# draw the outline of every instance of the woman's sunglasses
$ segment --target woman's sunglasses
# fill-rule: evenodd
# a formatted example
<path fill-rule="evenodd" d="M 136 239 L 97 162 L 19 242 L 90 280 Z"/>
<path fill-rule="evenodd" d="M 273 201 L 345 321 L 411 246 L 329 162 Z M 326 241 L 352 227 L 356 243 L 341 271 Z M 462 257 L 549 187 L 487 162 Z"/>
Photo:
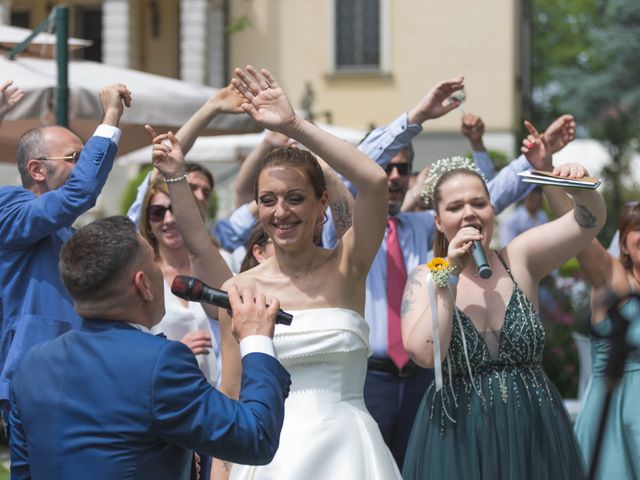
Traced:
<path fill-rule="evenodd" d="M 166 214 L 167 210 L 173 213 L 171 205 L 167 206 L 161 205 L 149 205 L 147 208 L 147 214 L 149 221 L 156 223 L 163 221 Z"/>

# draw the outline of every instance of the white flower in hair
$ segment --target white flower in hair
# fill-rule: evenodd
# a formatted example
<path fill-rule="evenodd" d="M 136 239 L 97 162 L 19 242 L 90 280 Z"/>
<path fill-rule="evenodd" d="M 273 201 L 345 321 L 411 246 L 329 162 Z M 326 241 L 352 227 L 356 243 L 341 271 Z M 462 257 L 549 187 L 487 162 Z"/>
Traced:
<path fill-rule="evenodd" d="M 426 203 L 430 203 L 433 201 L 433 197 L 436 185 L 443 174 L 455 170 L 470 170 L 480 175 L 483 180 L 486 184 L 486 179 L 482 173 L 478 169 L 474 161 L 466 157 L 457 156 L 455 157 L 441 159 L 432 164 L 429 170 L 429 173 L 423 187 L 422 196 Z"/>

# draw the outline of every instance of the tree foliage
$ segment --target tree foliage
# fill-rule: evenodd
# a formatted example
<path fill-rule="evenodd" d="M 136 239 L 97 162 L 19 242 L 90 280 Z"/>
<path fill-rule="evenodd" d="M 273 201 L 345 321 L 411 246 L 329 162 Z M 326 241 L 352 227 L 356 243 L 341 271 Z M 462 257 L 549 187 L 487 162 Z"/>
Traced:
<path fill-rule="evenodd" d="M 602 173 L 608 181 L 609 217 L 606 232 L 613 231 L 626 194 L 621 180 L 628 172 L 628 157 L 638 149 L 640 133 L 640 25 L 640 1 L 632 0 L 534 0 L 533 51 L 533 96 L 534 119 L 543 125 L 562 112 L 569 112 L 573 114 L 582 132 L 602 141 L 608 148 L 612 161 Z"/>

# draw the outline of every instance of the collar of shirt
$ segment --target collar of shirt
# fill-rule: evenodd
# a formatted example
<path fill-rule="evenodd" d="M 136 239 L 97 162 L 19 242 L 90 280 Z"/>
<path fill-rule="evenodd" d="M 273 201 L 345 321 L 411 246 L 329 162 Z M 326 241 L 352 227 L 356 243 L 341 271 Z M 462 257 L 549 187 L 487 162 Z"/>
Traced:
<path fill-rule="evenodd" d="M 136 329 L 149 334 L 152 334 L 151 330 L 144 326 L 140 324 L 128 322 L 125 322 L 129 325 Z"/>

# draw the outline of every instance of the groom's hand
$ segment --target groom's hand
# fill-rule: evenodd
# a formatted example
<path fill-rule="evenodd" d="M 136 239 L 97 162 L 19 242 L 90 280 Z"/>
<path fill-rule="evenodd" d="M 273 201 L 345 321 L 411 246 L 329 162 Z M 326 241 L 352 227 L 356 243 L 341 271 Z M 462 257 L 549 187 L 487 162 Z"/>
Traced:
<path fill-rule="evenodd" d="M 276 314 L 279 308 L 279 302 L 275 299 L 271 299 L 268 306 L 265 296 L 261 294 L 254 298 L 252 291 L 248 289 L 243 290 L 241 297 L 236 286 L 232 284 L 228 291 L 228 295 L 232 310 L 232 331 L 238 342 L 244 338 L 251 335 L 259 335 L 273 337 L 275 325 L 275 320 Z"/>

